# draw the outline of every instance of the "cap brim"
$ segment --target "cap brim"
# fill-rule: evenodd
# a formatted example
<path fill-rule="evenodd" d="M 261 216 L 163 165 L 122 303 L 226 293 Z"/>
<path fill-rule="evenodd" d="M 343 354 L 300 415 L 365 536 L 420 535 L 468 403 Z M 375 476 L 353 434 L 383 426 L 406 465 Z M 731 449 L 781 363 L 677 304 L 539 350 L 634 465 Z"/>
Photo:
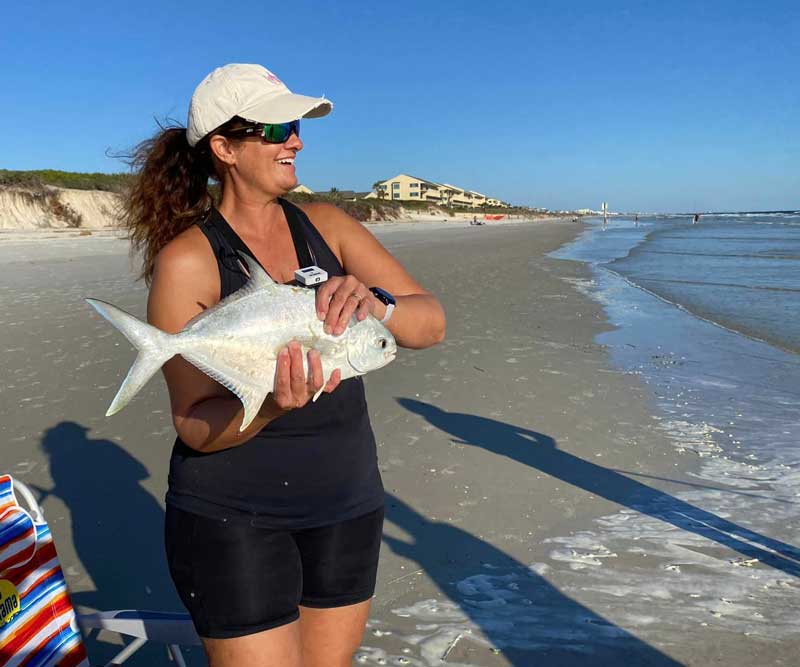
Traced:
<path fill-rule="evenodd" d="M 315 118 L 322 117 L 330 113 L 333 107 L 332 102 L 324 97 L 318 98 L 289 93 L 272 96 L 241 110 L 238 115 L 250 121 L 268 123 L 281 123 L 288 122 L 302 118 Z"/>

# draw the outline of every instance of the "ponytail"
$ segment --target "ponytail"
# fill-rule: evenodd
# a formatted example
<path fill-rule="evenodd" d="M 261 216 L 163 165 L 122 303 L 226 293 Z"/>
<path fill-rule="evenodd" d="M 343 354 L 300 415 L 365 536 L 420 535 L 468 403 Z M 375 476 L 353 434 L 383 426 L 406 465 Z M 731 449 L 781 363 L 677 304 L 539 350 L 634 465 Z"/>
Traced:
<path fill-rule="evenodd" d="M 153 137 L 139 144 L 128 159 L 137 176 L 123 203 L 121 219 L 132 243 L 131 253 L 139 251 L 143 262 L 141 276 L 149 284 L 153 274 L 155 258 L 166 244 L 201 219 L 215 203 L 209 189 L 209 177 L 217 177 L 206 141 L 197 147 L 189 146 L 184 127 L 164 127 Z"/>

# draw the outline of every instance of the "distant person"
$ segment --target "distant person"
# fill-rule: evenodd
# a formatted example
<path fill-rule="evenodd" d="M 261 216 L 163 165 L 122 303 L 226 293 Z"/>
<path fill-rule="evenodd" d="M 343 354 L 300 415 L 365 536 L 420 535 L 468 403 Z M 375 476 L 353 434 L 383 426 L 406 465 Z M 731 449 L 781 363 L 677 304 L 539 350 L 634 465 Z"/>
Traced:
<path fill-rule="evenodd" d="M 477 225 L 478 223 L 477 216 L 473 216 L 473 218 L 471 224 L 473 225 Z"/>
<path fill-rule="evenodd" d="M 639 225 L 639 217 L 637 213 L 635 216 L 635 226 L 638 227 Z"/>
<path fill-rule="evenodd" d="M 695 212 L 693 219 L 693 223 L 691 224 L 698 224 L 700 219 L 700 215 L 696 213 Z"/>
<path fill-rule="evenodd" d="M 383 524 L 384 493 L 361 378 L 341 380 L 338 369 L 325 379 L 318 351 L 308 351 L 305 371 L 302 346 L 294 340 L 278 354 L 275 386 L 250 427 L 239 433 L 243 407 L 234 394 L 177 354 L 164 368 L 177 438 L 172 451 L 166 506 L 166 553 L 172 579 L 203 643 L 210 667 L 350 665 L 362 638 L 375 586 Z M 316 310 L 328 334 L 342 336 L 352 319 L 372 315 L 386 324 L 402 347 L 428 348 L 444 338 L 445 316 L 436 298 L 420 286 L 364 226 L 328 202 L 294 205 L 283 197 L 298 185 L 294 162 L 305 145 L 299 138 L 301 118 L 325 116 L 333 107 L 327 99 L 295 95 L 271 72 L 256 64 L 230 64 L 212 71 L 193 92 L 187 127 L 167 127 L 135 149 L 138 177 L 126 200 L 125 221 L 135 248 L 143 252 L 143 274 L 149 286 L 148 322 L 170 334 L 183 330 L 187 322 L 245 285 L 249 277 L 237 260 L 243 250 L 278 282 L 289 283 L 307 254 L 331 276 L 316 292 Z M 208 189 L 210 177 L 222 186 L 217 204 Z M 324 387 L 324 392 L 315 403 L 310 398 Z"/>

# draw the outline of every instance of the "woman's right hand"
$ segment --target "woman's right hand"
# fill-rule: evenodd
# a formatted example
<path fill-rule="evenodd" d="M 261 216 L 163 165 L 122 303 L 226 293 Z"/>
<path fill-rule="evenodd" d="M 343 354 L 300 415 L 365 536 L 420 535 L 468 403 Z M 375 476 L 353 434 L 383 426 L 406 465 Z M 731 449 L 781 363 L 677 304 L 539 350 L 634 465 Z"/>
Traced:
<path fill-rule="evenodd" d="M 324 393 L 330 393 L 337 388 L 341 380 L 341 374 L 339 368 L 333 371 L 327 383 L 325 383 L 319 351 L 312 349 L 307 353 L 308 365 L 308 375 L 304 368 L 301 345 L 297 341 L 293 341 L 278 354 L 275 383 L 271 398 L 280 409 L 285 411 L 302 407 L 324 386 Z"/>

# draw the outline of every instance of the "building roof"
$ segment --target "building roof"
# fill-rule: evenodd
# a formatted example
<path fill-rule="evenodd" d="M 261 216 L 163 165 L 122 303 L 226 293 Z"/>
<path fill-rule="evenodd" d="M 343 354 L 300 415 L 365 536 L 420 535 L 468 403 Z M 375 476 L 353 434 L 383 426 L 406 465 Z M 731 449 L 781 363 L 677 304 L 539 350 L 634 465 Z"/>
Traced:
<path fill-rule="evenodd" d="M 404 175 L 408 176 L 416 180 L 434 185 L 438 187 L 442 187 L 439 183 L 426 179 L 407 174 Z"/>
<path fill-rule="evenodd" d="M 421 178 L 404 172 L 401 173 L 391 178 L 383 180 L 377 182 L 385 183 L 401 176 L 403 176 L 439 187 L 442 187 L 441 184 L 435 182 L 428 179 Z"/>
<path fill-rule="evenodd" d="M 486 199 L 492 199 L 499 202 L 502 200 L 492 198 L 480 192 L 470 190 L 446 183 L 440 183 L 427 179 L 419 177 L 403 172 L 394 177 L 378 181 L 376 182 L 383 184 L 387 183 L 395 179 L 395 178 L 404 177 L 425 183 L 439 188 L 452 190 L 452 191 L 466 195 L 471 195 Z"/>

